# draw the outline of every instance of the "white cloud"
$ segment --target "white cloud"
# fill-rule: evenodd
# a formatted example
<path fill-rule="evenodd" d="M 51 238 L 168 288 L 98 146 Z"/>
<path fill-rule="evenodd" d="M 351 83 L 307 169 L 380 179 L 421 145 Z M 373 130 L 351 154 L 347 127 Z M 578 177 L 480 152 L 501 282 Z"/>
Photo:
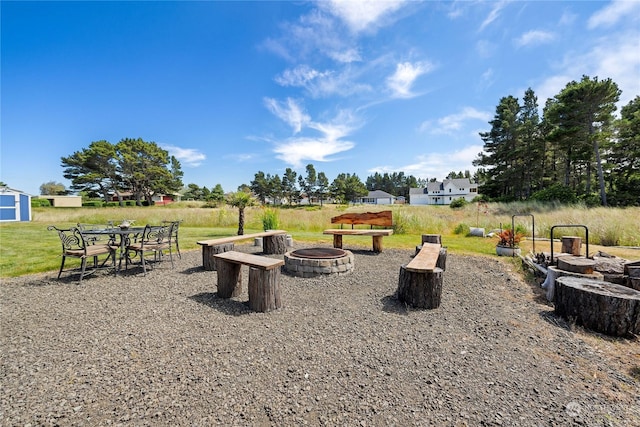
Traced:
<path fill-rule="evenodd" d="M 278 155 L 276 157 L 295 168 L 301 167 L 305 161 L 316 161 L 323 162 L 332 160 L 329 157 L 335 154 L 352 149 L 355 145 L 353 142 L 344 140 L 331 140 L 323 137 L 317 138 L 292 138 L 278 143 L 273 151 Z"/>
<path fill-rule="evenodd" d="M 332 71 L 326 71 L 320 72 L 306 65 L 302 65 L 295 68 L 286 70 L 280 75 L 275 77 L 275 81 L 283 86 L 302 87 L 314 98 L 319 98 L 334 95 L 345 97 L 358 93 L 371 91 L 371 87 L 366 84 L 356 83 L 357 78 L 349 67 L 340 72 Z"/>
<path fill-rule="evenodd" d="M 288 98 L 284 104 L 277 101 L 271 98 L 265 98 L 264 101 L 267 107 L 272 113 L 292 127 L 294 134 L 299 133 L 305 125 L 309 124 L 310 118 L 307 114 L 305 114 L 302 108 L 295 100 Z"/>
<path fill-rule="evenodd" d="M 551 32 L 539 30 L 533 30 L 523 34 L 518 38 L 514 40 L 514 44 L 518 47 L 528 46 L 533 45 L 538 45 L 548 43 L 555 39 L 555 35 Z"/>
<path fill-rule="evenodd" d="M 571 81 L 579 81 L 584 74 L 593 78 L 597 77 L 601 80 L 611 78 L 622 91 L 620 104 L 625 105 L 640 92 L 640 58 L 639 49 L 640 31 L 632 30 L 597 39 L 590 49 L 582 53 L 571 53 L 565 56 L 562 63 L 558 67 L 558 72 L 544 80 L 535 90 L 542 106 L 547 99 L 554 97 Z"/>
<path fill-rule="evenodd" d="M 482 58 L 488 58 L 492 56 L 498 47 L 495 43 L 491 43 L 490 41 L 486 40 L 478 40 L 475 45 L 475 49 L 478 55 Z"/>
<path fill-rule="evenodd" d="M 440 118 L 434 122 L 432 121 L 426 121 L 421 124 L 419 128 L 420 131 L 427 131 L 432 134 L 453 134 L 461 130 L 467 121 L 472 120 L 478 120 L 488 122 L 492 117 L 490 113 L 480 111 L 472 107 L 465 107 L 460 113 L 454 114 Z"/>
<path fill-rule="evenodd" d="M 171 145 L 162 145 L 162 148 L 169 152 L 169 154 L 173 156 L 183 164 L 189 167 L 196 167 L 201 165 L 204 160 L 206 160 L 206 155 L 202 153 L 196 149 L 187 148 L 183 148 Z"/>
<path fill-rule="evenodd" d="M 317 3 L 319 7 L 325 10 L 344 21 L 351 31 L 357 33 L 369 29 L 376 28 L 385 24 L 385 20 L 394 12 L 401 8 L 406 1 L 404 0 L 383 1 L 377 0 L 333 0 L 329 1 L 323 0 Z"/>
<path fill-rule="evenodd" d="M 589 19 L 587 25 L 589 29 L 594 29 L 598 27 L 603 27 L 608 28 L 618 23 L 622 19 L 634 16 L 640 15 L 640 2 L 628 0 L 614 0 L 605 7 L 592 15 Z"/>
<path fill-rule="evenodd" d="M 509 1 L 505 0 L 493 3 L 493 7 L 489 14 L 482 23 L 478 31 L 482 31 L 499 17 L 501 11 L 506 5 Z"/>
<path fill-rule="evenodd" d="M 301 65 L 293 69 L 287 69 L 280 75 L 275 78 L 277 83 L 283 86 L 303 87 L 307 85 L 315 79 L 329 75 L 331 72 L 320 72 L 306 65 Z"/>
<path fill-rule="evenodd" d="M 295 123 L 298 132 L 313 133 L 317 135 L 306 135 L 296 136 L 275 142 L 274 152 L 277 158 L 294 167 L 300 167 L 304 161 L 331 161 L 330 156 L 339 153 L 350 150 L 355 146 L 354 142 L 344 139 L 358 126 L 354 117 L 350 111 L 340 111 L 333 120 L 326 122 L 312 121 L 309 116 L 303 115 L 305 120 L 297 120 L 299 108 L 296 108 L 297 104 L 288 99 L 286 108 L 274 100 L 267 100 L 266 104 L 272 113 L 289 124 Z"/>
<path fill-rule="evenodd" d="M 415 162 L 397 167 L 387 166 L 379 166 L 371 169 L 367 172 L 373 173 L 377 172 L 381 173 L 403 172 L 408 175 L 412 175 L 420 179 L 426 179 L 435 178 L 442 181 L 451 171 L 463 171 L 468 170 L 473 174 L 476 169 L 471 166 L 473 161 L 482 150 L 483 145 L 470 145 L 451 152 L 436 152 L 417 156 Z"/>
<path fill-rule="evenodd" d="M 405 62 L 397 64 L 395 73 L 387 78 L 387 86 L 392 92 L 392 96 L 396 98 L 409 98 L 415 96 L 411 91 L 411 88 L 416 79 L 420 76 L 430 71 L 432 67 L 431 64 L 424 62 L 413 63 Z"/>

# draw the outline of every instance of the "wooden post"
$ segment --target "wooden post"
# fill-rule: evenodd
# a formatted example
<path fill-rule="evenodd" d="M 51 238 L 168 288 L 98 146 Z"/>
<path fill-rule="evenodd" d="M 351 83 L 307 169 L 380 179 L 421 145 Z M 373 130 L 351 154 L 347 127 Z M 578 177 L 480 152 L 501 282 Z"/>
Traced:
<path fill-rule="evenodd" d="M 222 298 L 228 298 L 240 295 L 242 290 L 242 280 L 241 269 L 242 265 L 221 260 L 217 260 L 217 272 L 218 280 L 217 284 L 218 292 L 218 296 Z"/>
<path fill-rule="evenodd" d="M 373 252 L 377 253 L 381 253 L 383 249 L 382 240 L 383 240 L 383 236 L 372 236 L 373 244 Z"/>
<path fill-rule="evenodd" d="M 280 268 L 275 268 L 267 270 L 251 267 L 249 268 L 249 282 L 248 286 L 249 300 L 249 307 L 253 310 L 259 312 L 266 312 L 278 309 L 282 307 L 282 302 L 280 290 Z"/>
<path fill-rule="evenodd" d="M 562 239 L 561 253 L 568 253 L 577 256 L 581 255 L 581 237 L 571 236 L 563 236 Z"/>
<path fill-rule="evenodd" d="M 592 330 L 614 336 L 625 336 L 640 333 L 640 292 L 623 286 L 601 281 L 584 279 L 566 276 L 556 279 L 555 302 L 555 312 L 562 317 Z"/>
<path fill-rule="evenodd" d="M 276 254 L 280 255 L 286 253 L 286 234 L 279 234 L 281 235 L 265 236 L 263 238 L 263 250 L 264 254 Z"/>
<path fill-rule="evenodd" d="M 333 237 L 333 247 L 342 249 L 343 242 L 342 238 L 343 236 L 339 234 L 334 234 Z"/>
<path fill-rule="evenodd" d="M 437 267 L 431 272 L 417 272 L 406 270 L 405 266 L 401 266 L 400 269 L 397 294 L 399 300 L 417 308 L 435 309 L 439 307 L 441 301 L 441 297 L 443 276 L 443 270 Z"/>
<path fill-rule="evenodd" d="M 441 235 L 439 234 L 422 234 L 422 244 L 427 243 L 429 243 L 442 244 L 441 239 Z"/>
<path fill-rule="evenodd" d="M 234 250 L 234 243 L 225 244 L 210 246 L 202 246 L 203 266 L 205 271 L 216 271 L 216 260 L 214 256 L 216 254 Z"/>
<path fill-rule="evenodd" d="M 441 248 L 439 254 L 436 264 L 436 266 L 444 271 L 446 271 L 446 266 L 447 248 Z"/>

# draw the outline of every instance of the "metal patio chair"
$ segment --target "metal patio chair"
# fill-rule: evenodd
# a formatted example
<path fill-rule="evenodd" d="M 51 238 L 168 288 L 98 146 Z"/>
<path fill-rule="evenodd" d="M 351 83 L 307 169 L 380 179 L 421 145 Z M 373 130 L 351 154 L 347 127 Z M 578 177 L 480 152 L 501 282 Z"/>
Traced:
<path fill-rule="evenodd" d="M 148 261 L 146 255 L 152 253 L 154 262 L 161 262 L 164 255 L 163 251 L 168 250 L 172 268 L 174 267 L 172 255 L 172 237 L 173 223 L 156 226 L 146 225 L 142 234 L 139 239 L 127 245 L 126 249 L 127 253 L 125 257 L 125 269 L 127 269 L 130 261 L 134 258 L 140 257 L 140 262 L 143 268 L 143 274 L 146 275 Z M 133 252 L 134 256 L 130 256 L 129 252 Z"/>
<path fill-rule="evenodd" d="M 79 228 L 73 227 L 67 229 L 63 229 L 53 226 L 49 226 L 48 230 L 57 232 L 61 242 L 62 248 L 62 259 L 59 273 L 57 278 L 59 279 L 64 269 L 65 262 L 67 257 L 77 258 L 81 259 L 80 275 L 79 282 L 85 277 L 94 272 L 98 269 L 104 267 L 107 261 L 111 260 L 111 264 L 115 271 L 115 254 L 117 247 L 106 243 L 100 243 L 89 236 L 85 236 Z M 87 260 L 93 258 L 93 270 L 86 272 L 87 264 Z M 99 267 L 99 257 L 106 254 L 107 256 Z"/>

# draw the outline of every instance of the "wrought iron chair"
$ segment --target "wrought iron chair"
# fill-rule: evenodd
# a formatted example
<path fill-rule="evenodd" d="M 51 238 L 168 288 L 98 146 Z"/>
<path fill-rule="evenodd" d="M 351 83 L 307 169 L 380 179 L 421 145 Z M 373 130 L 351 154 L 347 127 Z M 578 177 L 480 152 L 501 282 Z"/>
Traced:
<path fill-rule="evenodd" d="M 154 256 L 153 261 L 162 261 L 163 251 L 168 250 L 172 268 L 174 267 L 172 255 L 172 232 L 174 224 L 171 223 L 158 226 L 146 225 L 140 238 L 126 246 L 127 256 L 125 256 L 126 270 L 131 259 L 140 256 L 140 262 L 143 268 L 143 274 L 146 275 L 147 267 L 147 261 L 145 254 L 153 253 Z M 129 252 L 133 252 L 134 256 L 129 256 Z"/>
<path fill-rule="evenodd" d="M 171 243 L 176 246 L 175 247 L 179 258 L 181 259 L 181 254 L 180 252 L 178 236 L 179 232 L 179 226 L 182 221 L 183 220 L 169 221 L 165 221 L 167 220 L 161 222 L 164 225 L 173 223 L 172 235 L 171 238 L 172 242 Z"/>
<path fill-rule="evenodd" d="M 81 268 L 79 282 L 85 277 L 94 272 L 98 269 L 104 267 L 107 261 L 111 260 L 111 264 L 115 270 L 115 255 L 116 247 L 110 244 L 98 243 L 87 236 L 77 227 L 73 227 L 66 229 L 61 229 L 54 226 L 49 226 L 48 230 L 54 230 L 57 232 L 62 244 L 62 258 L 61 265 L 58 276 L 58 280 L 64 270 L 65 261 L 67 257 L 77 258 L 81 259 Z M 86 272 L 87 262 L 89 258 L 93 258 L 93 268 L 90 272 Z M 99 267 L 98 265 L 99 256 L 108 255 Z"/>

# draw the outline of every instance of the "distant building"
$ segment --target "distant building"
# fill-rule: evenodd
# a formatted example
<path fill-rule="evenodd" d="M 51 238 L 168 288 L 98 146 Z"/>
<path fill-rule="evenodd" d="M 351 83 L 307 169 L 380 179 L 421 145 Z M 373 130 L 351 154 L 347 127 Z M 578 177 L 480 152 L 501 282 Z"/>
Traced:
<path fill-rule="evenodd" d="M 49 200 L 52 207 L 82 207 L 82 196 L 70 196 L 48 195 L 43 195 L 38 197 L 40 199 L 44 199 Z"/>
<path fill-rule="evenodd" d="M 462 198 L 469 202 L 473 200 L 478 194 L 478 185 L 472 182 L 467 178 L 461 178 L 459 179 L 449 179 L 442 182 L 429 182 L 425 188 L 411 188 L 409 195 L 411 205 L 448 205 L 454 200 Z"/>
<path fill-rule="evenodd" d="M 26 222 L 31 221 L 32 217 L 31 210 L 31 196 L 24 192 L 6 187 L 0 187 L 0 222 Z"/>
<path fill-rule="evenodd" d="M 380 205 L 389 205 L 395 203 L 396 197 L 388 193 L 381 190 L 376 190 L 372 191 L 369 191 L 368 195 L 364 197 L 358 198 L 355 201 L 355 203 L 369 204 Z"/>

